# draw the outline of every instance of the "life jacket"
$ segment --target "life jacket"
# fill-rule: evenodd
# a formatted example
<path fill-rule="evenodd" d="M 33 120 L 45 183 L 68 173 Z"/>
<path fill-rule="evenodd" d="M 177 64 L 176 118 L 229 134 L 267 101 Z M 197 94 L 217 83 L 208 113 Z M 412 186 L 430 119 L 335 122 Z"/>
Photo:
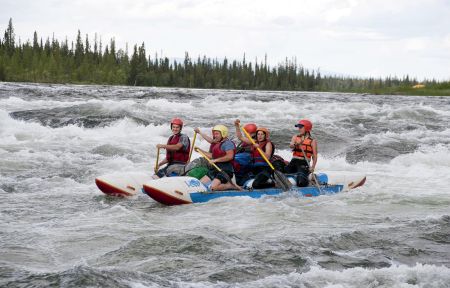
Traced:
<path fill-rule="evenodd" d="M 313 150 L 312 143 L 313 139 L 309 137 L 309 136 L 303 139 L 303 142 L 301 136 L 297 136 L 296 138 L 296 142 L 301 142 L 302 144 L 301 146 L 302 149 L 299 148 L 301 147 L 295 147 L 293 151 L 293 156 L 299 158 L 305 158 L 305 156 L 302 151 L 302 150 L 303 149 L 305 153 L 306 153 L 306 158 L 311 159 L 311 158 L 313 154 Z"/>
<path fill-rule="evenodd" d="M 251 154 L 253 160 L 254 166 L 268 166 L 267 162 L 264 159 L 259 152 L 257 148 L 256 150 L 252 145 L 252 149 Z M 275 146 L 274 145 L 271 141 L 268 140 L 258 143 L 260 149 L 264 152 L 266 146 L 268 142 L 272 143 L 272 152 L 270 156 L 268 159 L 272 158 L 273 155 L 275 150 Z"/>
<path fill-rule="evenodd" d="M 226 151 L 222 150 L 222 146 L 226 141 L 230 141 L 234 146 L 234 151 L 233 149 L 234 154 L 233 156 L 233 160 L 232 160 L 228 162 L 232 162 L 234 160 L 234 156 L 236 153 L 236 146 L 234 142 L 226 138 L 221 141 L 222 142 L 212 143 L 210 146 L 209 152 L 212 153 L 212 159 L 216 159 L 222 157 L 226 155 Z M 221 162 L 224 163 L 228 163 L 226 162 Z"/>
<path fill-rule="evenodd" d="M 189 142 L 188 147 L 183 147 L 180 149 L 176 151 L 167 151 L 166 155 L 166 159 L 167 159 L 169 164 L 185 164 L 187 163 L 189 159 L 190 149 L 190 139 Z M 173 145 L 178 144 L 182 134 L 178 132 L 178 134 L 170 136 L 167 142 L 167 145 Z"/>

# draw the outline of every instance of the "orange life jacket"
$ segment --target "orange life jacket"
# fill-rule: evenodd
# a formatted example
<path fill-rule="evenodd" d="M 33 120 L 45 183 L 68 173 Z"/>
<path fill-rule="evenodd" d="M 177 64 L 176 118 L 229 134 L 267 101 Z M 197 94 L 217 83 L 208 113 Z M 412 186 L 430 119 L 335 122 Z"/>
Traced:
<path fill-rule="evenodd" d="M 312 143 L 313 139 L 308 136 L 302 140 L 303 137 L 297 135 L 296 140 L 296 142 L 301 142 L 301 148 L 296 146 L 293 151 L 293 156 L 296 157 L 301 158 L 305 158 L 304 153 L 303 155 L 302 148 L 306 154 L 306 157 L 310 160 L 313 154 L 313 150 Z"/>

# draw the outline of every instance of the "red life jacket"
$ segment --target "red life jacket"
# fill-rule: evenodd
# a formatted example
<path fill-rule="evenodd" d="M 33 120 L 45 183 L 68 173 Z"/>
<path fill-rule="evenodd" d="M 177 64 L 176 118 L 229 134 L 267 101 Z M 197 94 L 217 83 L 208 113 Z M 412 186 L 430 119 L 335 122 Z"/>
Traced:
<path fill-rule="evenodd" d="M 190 147 L 190 139 L 189 142 L 188 147 L 183 147 L 180 149 L 176 151 L 167 151 L 166 155 L 166 159 L 167 159 L 169 164 L 185 164 L 187 163 L 189 159 Z M 178 144 L 182 134 L 178 132 L 178 134 L 170 136 L 167 142 L 167 145 L 173 145 Z"/>
<path fill-rule="evenodd" d="M 301 148 L 303 149 L 306 154 L 307 159 L 311 159 L 311 158 L 313 154 L 313 150 L 312 143 L 313 139 L 309 137 L 309 136 L 303 139 L 303 142 L 301 136 L 297 136 L 296 138 L 296 142 L 300 142 L 302 143 Z M 305 156 L 300 148 L 300 147 L 295 147 L 293 151 L 293 156 L 296 157 L 301 158 L 305 158 Z"/>
<path fill-rule="evenodd" d="M 236 153 L 236 146 L 233 141 L 227 139 L 223 139 L 222 141 L 217 143 L 212 143 L 210 146 L 209 152 L 212 153 L 212 159 L 216 159 L 222 157 L 226 155 L 226 151 L 222 150 L 222 144 L 226 142 L 227 140 L 234 144 L 234 149 L 233 151 L 235 155 Z M 234 160 L 234 156 L 233 154 L 233 158 Z M 227 162 L 222 162 L 225 163 Z"/>
<path fill-rule="evenodd" d="M 267 162 L 264 159 L 259 152 L 258 149 L 256 149 L 252 146 L 251 156 L 253 160 L 254 165 L 257 166 L 268 166 Z M 268 156 L 268 160 L 269 159 L 273 156 L 275 150 L 275 146 L 274 145 L 271 141 L 268 140 L 258 143 L 260 149 L 264 152 L 265 150 L 266 145 L 270 142 L 272 145 L 272 152 L 269 158 Z"/>

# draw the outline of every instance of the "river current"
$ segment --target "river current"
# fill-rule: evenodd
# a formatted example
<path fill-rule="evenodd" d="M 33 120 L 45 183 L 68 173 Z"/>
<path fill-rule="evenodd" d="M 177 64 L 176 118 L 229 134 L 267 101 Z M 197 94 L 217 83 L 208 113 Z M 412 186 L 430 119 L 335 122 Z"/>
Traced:
<path fill-rule="evenodd" d="M 12 83 L 0 83 L 0 244 L 0 287 L 334 287 L 450 287 L 450 97 L 387 96 L 329 93 L 211 90 L 200 89 Z M 238 117 L 243 123 L 252 122 L 270 129 L 279 154 L 289 160 L 288 142 L 296 131 L 294 125 L 301 117 L 313 121 L 313 135 L 319 142 L 318 172 L 363 173 L 367 175 L 367 184 L 350 192 L 306 198 L 289 194 L 258 199 L 242 197 L 224 198 L 201 204 L 165 207 L 141 193 L 127 200 L 106 196 L 96 188 L 94 178 L 103 174 L 152 171 L 156 157 L 156 144 L 165 142 L 170 134 L 169 120 L 176 116 L 185 120 L 184 130 L 192 139 L 194 126 L 208 132 L 214 124 L 226 124 L 234 136 L 233 121 Z M 207 148 L 207 143 L 197 137 L 197 145 Z"/>

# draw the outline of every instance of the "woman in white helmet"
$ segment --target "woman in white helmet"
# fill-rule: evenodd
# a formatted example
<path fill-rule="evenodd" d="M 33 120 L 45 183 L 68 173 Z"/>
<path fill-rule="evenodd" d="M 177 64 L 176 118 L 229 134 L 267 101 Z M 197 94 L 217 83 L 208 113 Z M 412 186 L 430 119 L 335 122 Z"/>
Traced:
<path fill-rule="evenodd" d="M 194 131 L 201 135 L 205 140 L 211 144 L 208 152 L 201 149 L 198 149 L 214 162 L 223 172 L 218 172 L 213 166 L 201 180 L 202 183 L 209 183 L 211 180 L 211 190 L 227 190 L 236 188 L 236 186 L 227 180 L 232 178 L 234 173 L 233 162 L 236 150 L 236 146 L 233 141 L 228 139 L 228 128 L 223 125 L 215 125 L 212 130 L 212 138 L 209 136 L 201 132 L 199 128 L 195 128 Z M 225 176 L 221 173 L 225 173 L 229 176 Z"/>

